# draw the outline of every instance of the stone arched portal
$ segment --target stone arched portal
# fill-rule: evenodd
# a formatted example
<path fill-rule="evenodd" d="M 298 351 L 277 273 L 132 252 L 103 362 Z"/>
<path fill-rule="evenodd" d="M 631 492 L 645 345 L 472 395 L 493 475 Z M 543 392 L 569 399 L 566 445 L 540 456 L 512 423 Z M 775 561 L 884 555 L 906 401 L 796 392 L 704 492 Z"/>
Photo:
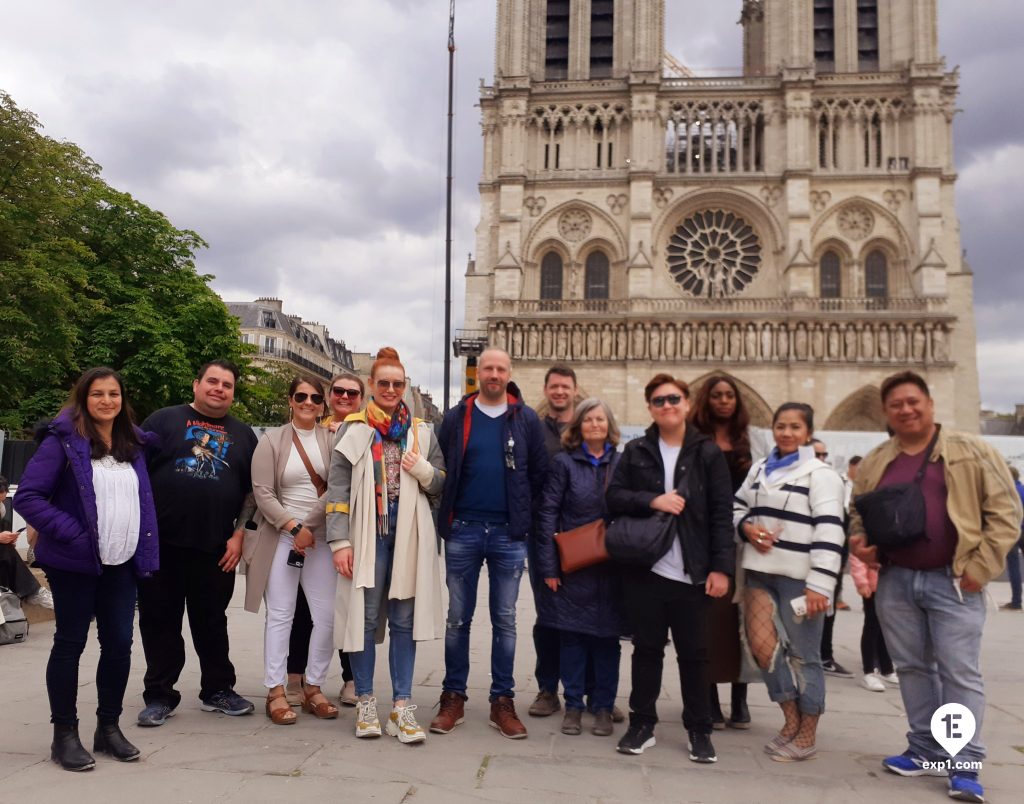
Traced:
<path fill-rule="evenodd" d="M 868 385 L 854 392 L 836 406 L 820 429 L 840 431 L 877 432 L 886 430 L 886 420 L 881 407 L 879 388 Z"/>

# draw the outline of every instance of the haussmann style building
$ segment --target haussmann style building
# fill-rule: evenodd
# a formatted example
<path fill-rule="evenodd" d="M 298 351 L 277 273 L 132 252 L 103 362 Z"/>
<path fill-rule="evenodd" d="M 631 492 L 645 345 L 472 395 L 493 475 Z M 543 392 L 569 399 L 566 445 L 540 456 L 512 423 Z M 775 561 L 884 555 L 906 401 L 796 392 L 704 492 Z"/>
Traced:
<path fill-rule="evenodd" d="M 628 425 L 649 422 L 641 387 L 656 371 L 668 370 L 697 385 L 712 372 L 724 371 L 739 381 L 761 425 L 773 407 L 792 398 L 812 403 L 821 429 L 880 430 L 878 387 L 884 376 L 908 367 L 922 373 L 932 385 L 940 420 L 976 432 L 979 404 L 971 272 L 961 256 L 951 129 L 956 110 L 957 74 L 948 72 L 938 50 L 936 0 L 752 0 L 735 4 L 743 29 L 743 76 L 696 77 L 664 52 L 665 0 L 498 0 L 495 78 L 481 93 L 484 160 L 476 254 L 467 271 L 464 347 L 487 342 L 507 348 L 515 360 L 515 377 L 531 403 L 539 402 L 543 373 L 554 362 L 568 362 L 578 371 L 583 392 L 603 395 Z"/>

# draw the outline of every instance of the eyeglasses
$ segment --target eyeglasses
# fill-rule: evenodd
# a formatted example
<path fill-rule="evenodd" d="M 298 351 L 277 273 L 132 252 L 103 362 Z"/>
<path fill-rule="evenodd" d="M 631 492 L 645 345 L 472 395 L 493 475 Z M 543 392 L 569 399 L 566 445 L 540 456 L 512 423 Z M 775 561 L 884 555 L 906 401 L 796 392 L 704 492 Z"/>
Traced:
<path fill-rule="evenodd" d="M 680 405 L 683 396 L 679 394 L 671 394 L 669 395 L 653 397 L 650 401 L 653 406 L 657 408 L 661 408 L 668 404 L 672 406 Z"/>
<path fill-rule="evenodd" d="M 406 381 L 393 381 L 380 379 L 382 380 L 376 380 L 376 385 L 378 389 L 383 390 L 393 389 L 395 391 L 402 392 L 406 386 Z"/>
<path fill-rule="evenodd" d="M 317 393 L 309 394 L 305 392 L 296 392 L 292 397 L 296 403 L 301 404 L 305 403 L 307 399 L 311 400 L 314 405 L 322 405 L 324 402 L 324 398 L 322 395 Z"/>
<path fill-rule="evenodd" d="M 361 395 L 361 391 L 358 389 L 353 389 L 334 386 L 331 390 L 334 395 L 340 397 L 347 397 L 351 399 L 355 399 Z"/>
<path fill-rule="evenodd" d="M 829 453 L 827 451 L 825 452 L 819 452 L 815 451 L 815 457 L 821 460 L 823 460 L 829 457 Z"/>

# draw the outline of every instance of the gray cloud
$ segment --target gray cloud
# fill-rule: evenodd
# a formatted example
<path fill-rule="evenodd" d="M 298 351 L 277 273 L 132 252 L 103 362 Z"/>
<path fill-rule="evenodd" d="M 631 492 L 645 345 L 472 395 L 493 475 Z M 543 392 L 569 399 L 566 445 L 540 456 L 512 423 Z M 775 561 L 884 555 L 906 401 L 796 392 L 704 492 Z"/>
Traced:
<path fill-rule="evenodd" d="M 2 35 L 6 71 L 2 86 L 22 105 L 40 115 L 50 135 L 75 141 L 104 166 L 107 180 L 167 214 L 176 225 L 198 230 L 211 244 L 199 257 L 200 270 L 215 274 L 217 290 L 237 299 L 279 294 L 291 310 L 323 321 L 354 348 L 368 350 L 389 340 L 402 351 L 416 380 L 440 389 L 447 43 L 448 2 L 413 0 L 297 0 L 293 3 L 189 0 L 164 5 L 113 0 L 45 0 L 6 8 Z M 975 272 L 982 395 L 986 403 L 1005 407 L 1024 398 L 1024 383 L 1004 363 L 1021 344 L 1015 303 L 1024 296 L 1024 272 L 1016 271 L 1019 221 L 1024 215 L 1024 110 L 1012 89 L 1010 66 L 1021 61 L 1024 6 L 1014 0 L 939 0 L 941 52 L 961 70 L 961 108 L 955 127 L 963 243 Z M 477 185 L 482 164 L 477 79 L 491 83 L 496 10 L 493 0 L 458 0 L 455 153 L 455 319 L 460 320 L 465 254 L 475 248 Z M 741 61 L 740 1 L 667 0 L 666 46 L 679 60 L 697 70 L 739 68 Z M 397 313 L 383 318 L 378 299 L 383 285 Z"/>

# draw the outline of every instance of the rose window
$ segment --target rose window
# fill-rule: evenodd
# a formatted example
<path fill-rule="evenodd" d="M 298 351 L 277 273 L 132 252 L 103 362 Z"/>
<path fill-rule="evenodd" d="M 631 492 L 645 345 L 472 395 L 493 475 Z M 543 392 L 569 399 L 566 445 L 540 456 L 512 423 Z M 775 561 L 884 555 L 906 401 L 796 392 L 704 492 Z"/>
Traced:
<path fill-rule="evenodd" d="M 683 222 L 670 237 L 668 248 L 668 265 L 670 273 L 684 290 L 696 297 L 718 298 L 738 294 L 753 280 L 761 265 L 761 243 L 756 233 L 743 219 L 733 213 L 721 210 L 706 210 L 694 214 Z"/>

